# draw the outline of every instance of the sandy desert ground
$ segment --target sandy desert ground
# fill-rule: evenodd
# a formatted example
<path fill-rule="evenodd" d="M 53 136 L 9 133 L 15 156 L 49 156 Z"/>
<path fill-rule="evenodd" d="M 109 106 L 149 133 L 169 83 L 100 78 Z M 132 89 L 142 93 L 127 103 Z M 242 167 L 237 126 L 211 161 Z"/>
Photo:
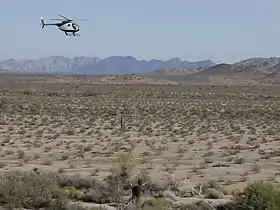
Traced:
<path fill-rule="evenodd" d="M 279 124 L 280 114 L 280 89 L 276 87 L 197 86 L 161 85 L 99 85 L 68 83 L 64 82 L 54 83 L 50 80 L 39 82 L 35 79 L 2 79 L 0 95 L 0 144 L 0 171 L 4 173 L 19 170 L 28 171 L 36 169 L 72 175 L 79 174 L 84 177 L 93 177 L 101 179 L 109 175 L 114 168 L 115 164 L 125 164 L 131 171 L 131 177 L 140 173 L 150 177 L 153 183 L 163 182 L 171 178 L 172 173 L 180 187 L 196 186 L 201 183 L 214 183 L 220 187 L 220 191 L 226 196 L 230 196 L 234 190 L 243 188 L 246 184 L 255 180 L 267 180 L 276 181 L 280 179 L 280 128 Z M 123 159 L 116 161 L 120 155 Z"/>

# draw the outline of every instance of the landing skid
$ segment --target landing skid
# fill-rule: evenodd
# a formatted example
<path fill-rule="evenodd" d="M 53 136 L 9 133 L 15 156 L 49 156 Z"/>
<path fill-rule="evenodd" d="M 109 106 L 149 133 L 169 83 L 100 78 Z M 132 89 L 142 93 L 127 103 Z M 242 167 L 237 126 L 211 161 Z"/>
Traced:
<path fill-rule="evenodd" d="M 80 36 L 80 34 L 71 32 L 65 32 L 65 35 L 68 36 Z"/>

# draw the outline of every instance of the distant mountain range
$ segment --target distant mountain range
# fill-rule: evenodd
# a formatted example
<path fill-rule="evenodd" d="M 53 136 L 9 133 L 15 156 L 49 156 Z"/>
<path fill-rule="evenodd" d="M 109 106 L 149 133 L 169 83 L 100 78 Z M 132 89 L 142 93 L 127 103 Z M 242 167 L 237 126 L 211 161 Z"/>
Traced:
<path fill-rule="evenodd" d="M 248 59 L 232 64 L 221 63 L 206 69 L 196 71 L 192 73 L 185 74 L 184 81 L 182 80 L 180 81 L 186 84 L 201 84 L 224 85 L 280 85 L 280 58 L 275 57 L 267 58 L 252 58 Z M 179 75 L 182 79 L 182 73 L 179 73 Z M 182 72 L 187 70 L 181 69 Z M 168 70 L 164 70 L 165 73 Z"/>
<path fill-rule="evenodd" d="M 219 74 L 219 78 L 228 78 L 232 79 L 241 78 L 247 78 L 257 80 L 262 77 L 269 78 L 273 77 L 273 79 L 280 74 L 280 58 L 276 57 L 265 58 L 257 57 L 248 59 L 232 64 L 216 64 L 210 60 L 206 60 L 194 62 L 183 61 L 178 58 L 173 58 L 167 61 L 152 59 L 154 60 L 138 60 L 131 56 L 113 56 L 102 59 L 97 57 L 83 57 L 85 56 L 71 58 L 62 56 L 52 56 L 47 58 L 32 60 L 18 60 L 12 59 L 0 61 L 0 72 L 39 73 L 46 74 L 50 73 L 63 74 L 90 75 L 103 74 L 165 74 L 177 74 L 194 75 L 189 77 L 190 81 L 194 81 L 192 78 L 205 78 L 209 79 L 210 74 L 212 79 Z"/>
<path fill-rule="evenodd" d="M 161 73 L 184 73 L 191 74 L 201 72 L 211 72 L 216 69 L 222 70 L 221 69 L 227 70 L 232 69 L 230 70 L 245 69 L 256 69 L 254 70 L 269 72 L 280 71 L 280 58 L 276 57 L 265 58 L 261 57 L 257 57 L 248 59 L 232 64 L 228 64 L 224 63 L 216 64 L 207 68 L 198 68 L 194 69 L 182 68 L 177 68 L 161 69 L 156 71 L 156 72 Z"/>
<path fill-rule="evenodd" d="M 200 69 L 206 69 L 215 65 L 217 65 L 210 60 L 200 61 L 195 62 L 183 61 L 178 58 L 173 58 L 167 61 L 159 60 L 154 59 L 149 61 L 143 60 L 137 60 L 136 58 L 129 56 L 114 56 L 108 57 L 103 59 L 95 57 L 78 57 L 70 58 L 62 56 L 52 56 L 47 58 L 32 60 L 18 60 L 12 59 L 0 61 L 0 69 L 11 72 L 32 73 L 47 73 L 70 74 L 106 74 L 110 73 L 117 74 L 130 74 L 134 73 L 143 74 L 155 72 L 156 70 L 163 69 L 173 68 Z"/>

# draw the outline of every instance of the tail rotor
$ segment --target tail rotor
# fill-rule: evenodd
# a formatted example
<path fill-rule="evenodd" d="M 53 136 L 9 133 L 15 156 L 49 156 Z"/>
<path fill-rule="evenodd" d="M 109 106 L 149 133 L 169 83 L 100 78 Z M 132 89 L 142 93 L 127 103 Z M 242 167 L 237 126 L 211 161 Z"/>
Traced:
<path fill-rule="evenodd" d="M 42 16 L 41 18 L 41 28 L 43 29 L 45 26 L 44 20 Z"/>

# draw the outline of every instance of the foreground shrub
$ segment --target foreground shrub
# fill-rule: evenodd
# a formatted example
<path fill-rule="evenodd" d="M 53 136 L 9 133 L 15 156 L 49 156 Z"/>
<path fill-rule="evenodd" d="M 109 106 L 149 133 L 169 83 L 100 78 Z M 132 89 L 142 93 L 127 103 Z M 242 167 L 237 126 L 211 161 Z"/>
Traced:
<path fill-rule="evenodd" d="M 120 202 L 121 196 L 121 189 L 118 177 L 109 176 L 105 182 L 99 182 L 90 178 L 84 178 L 77 175 L 75 176 L 66 176 L 55 173 L 31 172 L 25 172 L 23 173 L 15 172 L 0 176 L 0 203 L 6 205 L 10 208 L 19 208 L 21 207 L 29 209 L 47 208 L 50 209 L 65 209 L 69 200 L 81 201 L 102 204 L 114 202 Z"/>
<path fill-rule="evenodd" d="M 115 160 L 115 163 L 112 169 L 112 173 L 115 175 L 117 175 L 120 179 L 124 180 L 128 179 L 131 174 L 132 171 L 135 167 L 135 160 L 133 156 L 133 152 L 131 151 L 127 153 L 123 152 L 118 154 Z"/>
<path fill-rule="evenodd" d="M 21 208 L 19 207 L 35 209 L 33 208 L 53 207 L 58 205 L 60 206 L 66 203 L 60 189 L 57 184 L 56 177 L 51 173 L 38 174 L 25 172 L 27 173 L 10 173 L 6 175 L 1 176 L 0 181 L 0 201 L 2 204 L 6 204 L 11 208 Z"/>
<path fill-rule="evenodd" d="M 56 174 L 57 183 L 61 188 L 68 187 L 73 187 L 80 190 L 81 189 L 87 189 L 95 187 L 97 187 L 99 184 L 96 180 L 91 178 L 87 178 L 81 177 L 81 176 L 77 174 L 77 175 L 70 176 L 60 175 Z"/>
<path fill-rule="evenodd" d="M 278 184 L 274 184 L 266 182 L 256 182 L 254 183 L 249 185 L 241 192 L 237 192 L 234 196 L 233 200 L 236 207 L 236 209 L 245 210 L 279 210 L 280 208 L 280 188 Z"/>
<path fill-rule="evenodd" d="M 171 208 L 170 204 L 167 200 L 159 198 L 145 197 L 147 198 L 142 198 L 143 202 L 142 200 L 141 208 L 139 209 L 146 210 L 169 210 Z M 137 210 L 137 208 L 132 208 L 133 210 Z"/>

